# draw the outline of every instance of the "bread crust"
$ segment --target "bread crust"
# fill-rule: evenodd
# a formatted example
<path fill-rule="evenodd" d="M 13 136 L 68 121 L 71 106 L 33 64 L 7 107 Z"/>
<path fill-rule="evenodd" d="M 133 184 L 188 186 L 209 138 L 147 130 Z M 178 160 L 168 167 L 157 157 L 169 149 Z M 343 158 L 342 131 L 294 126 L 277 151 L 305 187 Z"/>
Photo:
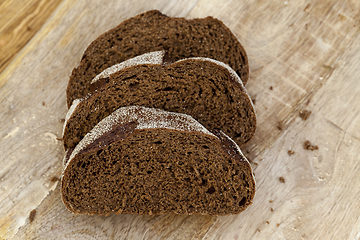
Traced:
<path fill-rule="evenodd" d="M 65 163 L 61 179 L 61 189 L 62 199 L 66 207 L 72 212 L 79 214 L 93 214 L 106 215 L 113 213 L 147 214 L 152 215 L 173 213 L 178 214 L 200 214 L 219 215 L 236 214 L 247 208 L 252 202 L 255 192 L 255 180 L 249 162 L 242 154 L 239 148 L 230 138 L 220 131 L 210 132 L 190 116 L 183 114 L 167 112 L 162 110 L 137 106 L 131 106 L 119 109 L 99 123 L 74 149 Z M 124 154 L 131 155 L 133 151 L 138 151 L 138 147 L 144 148 L 135 159 L 124 158 Z M 182 151 L 192 151 L 188 156 L 182 155 Z M 117 149 L 126 150 L 122 155 L 118 154 Z M 189 148 L 185 150 L 177 142 L 182 140 L 182 145 Z M 130 150 L 126 145 L 135 143 L 134 147 Z M 152 166 L 153 170 L 142 171 L 141 168 L 148 169 Z M 130 176 L 126 173 L 131 167 L 132 171 Z M 137 181 L 144 181 L 145 188 Z M 110 196 L 104 201 L 103 194 Z M 111 173 L 113 169 L 118 169 L 115 173 Z M 143 195 L 147 200 L 141 201 Z M 162 184 L 158 185 L 158 177 Z M 115 187 L 114 183 L 121 184 Z M 127 185 L 122 185 L 122 180 Z M 130 185 L 134 186 L 128 190 Z M 178 195 L 174 196 L 175 191 Z"/>
<path fill-rule="evenodd" d="M 69 108 L 73 100 L 84 97 L 90 91 L 89 86 L 92 79 L 103 70 L 115 64 L 145 53 L 160 50 L 166 50 L 169 54 L 169 59 L 176 61 L 184 58 L 193 57 L 206 57 L 218 60 L 227 64 L 239 75 L 245 86 L 249 76 L 248 58 L 244 49 L 234 34 L 219 20 L 212 17 L 208 17 L 203 19 L 193 19 L 175 18 L 169 17 L 156 10 L 152 10 L 138 15 L 126 20 L 116 27 L 101 35 L 88 46 L 83 55 L 79 66 L 74 69 L 70 77 L 67 89 L 67 104 Z"/>
<path fill-rule="evenodd" d="M 78 143 L 85 134 L 101 120 L 117 108 L 134 104 L 163 109 L 169 111 L 186 113 L 192 116 L 209 129 L 221 129 L 241 146 L 247 143 L 254 136 L 256 129 L 256 116 L 253 104 L 246 90 L 237 74 L 230 67 L 223 63 L 215 60 L 201 57 L 184 59 L 165 66 L 163 62 L 159 64 L 142 64 L 136 65 L 136 61 L 133 61 L 133 66 L 119 70 L 115 68 L 107 71 L 106 78 L 98 77 L 94 84 L 95 86 L 93 92 L 88 94 L 85 98 L 76 100 L 68 112 L 63 131 L 64 145 L 65 149 L 73 147 Z M 193 89 L 184 90 L 183 84 L 199 89 L 197 93 L 192 93 Z M 178 87 L 183 90 L 173 90 Z M 147 55 L 159 54 L 155 52 Z M 190 94 L 198 94 L 200 96 L 194 96 Z M 163 102 L 169 100 L 169 104 Z M 183 101 L 186 97 L 189 100 Z"/>

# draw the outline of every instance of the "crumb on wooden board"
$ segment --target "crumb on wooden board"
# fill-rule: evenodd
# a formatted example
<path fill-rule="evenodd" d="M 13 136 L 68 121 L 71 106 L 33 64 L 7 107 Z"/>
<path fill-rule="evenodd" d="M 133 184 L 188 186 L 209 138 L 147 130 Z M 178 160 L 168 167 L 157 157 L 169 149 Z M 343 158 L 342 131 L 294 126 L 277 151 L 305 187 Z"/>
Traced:
<path fill-rule="evenodd" d="M 279 181 L 282 183 L 285 183 L 285 181 L 284 177 L 279 177 Z"/>
<path fill-rule="evenodd" d="M 32 223 L 34 221 L 36 213 L 36 209 L 34 209 L 30 212 L 29 217 L 29 222 Z"/>
<path fill-rule="evenodd" d="M 305 121 L 306 120 L 308 119 L 312 112 L 304 109 L 303 109 L 299 111 L 299 115 L 301 119 Z"/>
<path fill-rule="evenodd" d="M 310 150 L 312 151 L 317 150 L 319 149 L 317 145 L 312 145 L 310 141 L 308 140 L 307 139 L 304 143 L 304 149 L 306 150 Z"/>
<path fill-rule="evenodd" d="M 50 181 L 53 182 L 61 181 L 59 180 L 61 179 L 55 176 L 53 177 L 52 177 Z"/>

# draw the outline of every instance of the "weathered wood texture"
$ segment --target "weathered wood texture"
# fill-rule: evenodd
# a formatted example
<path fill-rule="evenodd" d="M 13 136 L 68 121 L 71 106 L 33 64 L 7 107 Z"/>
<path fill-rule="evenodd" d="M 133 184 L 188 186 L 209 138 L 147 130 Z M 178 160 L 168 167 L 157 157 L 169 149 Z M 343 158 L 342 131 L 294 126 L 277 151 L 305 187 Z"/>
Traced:
<path fill-rule="evenodd" d="M 5 0 L 0 2 L 0 69 L 0 73 L 7 67 L 17 54 L 36 33 L 46 21 L 54 10 L 58 7 L 62 0 L 29 0 L 25 1 L 13 0 Z"/>
<path fill-rule="evenodd" d="M 359 86 L 360 38 L 359 29 L 360 3 L 351 0 L 339 2 L 327 0 L 307 1 L 216 1 L 212 0 L 190 1 L 118 1 L 106 4 L 90 1 L 65 1 L 19 56 L 1 76 L 0 81 L 4 85 L 0 90 L 0 117 L 5 120 L 0 127 L 0 163 L 4 166 L 0 170 L 0 237 L 19 239 L 233 239 L 360 239 L 360 209 L 358 203 L 360 191 L 357 187 L 360 183 L 360 131 Z M 252 162 L 257 182 L 257 191 L 253 205 L 240 215 L 220 217 L 198 216 L 140 216 L 124 215 L 104 217 L 76 216 L 67 211 L 61 202 L 58 184 L 50 179 L 60 176 L 61 160 L 64 153 L 60 142 L 55 138 L 60 137 L 62 124 L 59 120 L 66 114 L 65 91 L 69 74 L 79 61 L 83 50 L 98 35 L 134 14 L 155 8 L 171 16 L 201 17 L 212 15 L 222 20 L 238 36 L 248 53 L 250 60 L 250 80 L 247 86 L 258 113 L 259 127 L 255 137 L 244 151 Z M 299 109 L 307 109 L 313 112 L 305 122 L 299 118 Z M 304 150 L 303 145 L 305 140 L 309 140 L 320 148 L 314 151 Z M 29 221 L 29 213 L 36 208 L 36 214 Z M 288 150 L 293 150 L 295 154 L 289 155 Z"/>

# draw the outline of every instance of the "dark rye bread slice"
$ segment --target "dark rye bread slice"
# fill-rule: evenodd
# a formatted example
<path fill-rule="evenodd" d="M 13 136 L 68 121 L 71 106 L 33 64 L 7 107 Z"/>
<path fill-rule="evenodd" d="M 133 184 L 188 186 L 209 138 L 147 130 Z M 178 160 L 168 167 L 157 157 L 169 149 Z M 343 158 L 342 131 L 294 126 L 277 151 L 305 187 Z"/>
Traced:
<path fill-rule="evenodd" d="M 63 137 L 65 149 L 74 147 L 98 122 L 120 107 L 132 105 L 137 105 L 162 109 L 168 111 L 189 114 L 208 129 L 220 129 L 234 140 L 238 145 L 242 146 L 252 138 L 256 129 L 256 115 L 251 101 L 237 74 L 228 66 L 223 63 L 207 58 L 195 58 L 182 60 L 166 66 L 158 64 L 141 64 L 123 69 L 98 80 L 92 83 L 98 87 L 102 84 L 104 85 L 84 99 L 75 100 L 68 113 L 64 125 Z M 159 52 L 153 52 L 154 55 L 159 56 Z"/>
<path fill-rule="evenodd" d="M 72 212 L 78 214 L 91 214 L 107 215 L 111 213 L 149 214 L 154 215 L 171 213 L 176 214 L 219 215 L 236 214 L 247 208 L 252 202 L 255 192 L 255 183 L 250 164 L 242 154 L 238 146 L 228 137 L 220 131 L 210 132 L 188 115 L 135 106 L 131 106 L 119 109 L 103 120 L 76 146 L 65 163 L 61 181 L 61 189 L 62 199 L 66 207 Z"/>
<path fill-rule="evenodd" d="M 67 89 L 67 103 L 68 107 L 72 104 L 73 100 L 84 97 L 90 91 L 89 86 L 91 80 L 98 74 L 105 69 L 115 64 L 142 54 L 149 52 L 161 50 L 167 50 L 170 59 L 174 61 L 191 57 L 206 57 L 218 60 L 227 64 L 235 70 L 245 85 L 248 79 L 249 73 L 248 61 L 246 53 L 243 47 L 233 33 L 220 21 L 212 17 L 208 17 L 203 19 L 193 19 L 189 20 L 182 18 L 175 18 L 169 17 L 156 10 L 152 10 L 133 17 L 123 22 L 116 27 L 103 34 L 91 43 L 83 54 L 81 61 L 78 67 L 74 69 L 70 77 Z"/>

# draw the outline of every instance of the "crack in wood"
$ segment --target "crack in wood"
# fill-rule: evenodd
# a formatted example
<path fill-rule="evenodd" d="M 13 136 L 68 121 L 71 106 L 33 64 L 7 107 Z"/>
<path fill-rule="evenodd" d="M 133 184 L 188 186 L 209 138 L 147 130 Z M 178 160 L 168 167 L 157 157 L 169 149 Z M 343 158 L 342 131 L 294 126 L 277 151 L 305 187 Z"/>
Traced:
<path fill-rule="evenodd" d="M 360 142 L 360 138 L 353 135 L 349 133 L 345 130 L 336 124 L 332 121 L 324 117 L 324 118 L 326 121 L 328 123 L 335 128 L 342 132 L 346 135 L 348 135 L 355 139 L 359 140 Z"/>

